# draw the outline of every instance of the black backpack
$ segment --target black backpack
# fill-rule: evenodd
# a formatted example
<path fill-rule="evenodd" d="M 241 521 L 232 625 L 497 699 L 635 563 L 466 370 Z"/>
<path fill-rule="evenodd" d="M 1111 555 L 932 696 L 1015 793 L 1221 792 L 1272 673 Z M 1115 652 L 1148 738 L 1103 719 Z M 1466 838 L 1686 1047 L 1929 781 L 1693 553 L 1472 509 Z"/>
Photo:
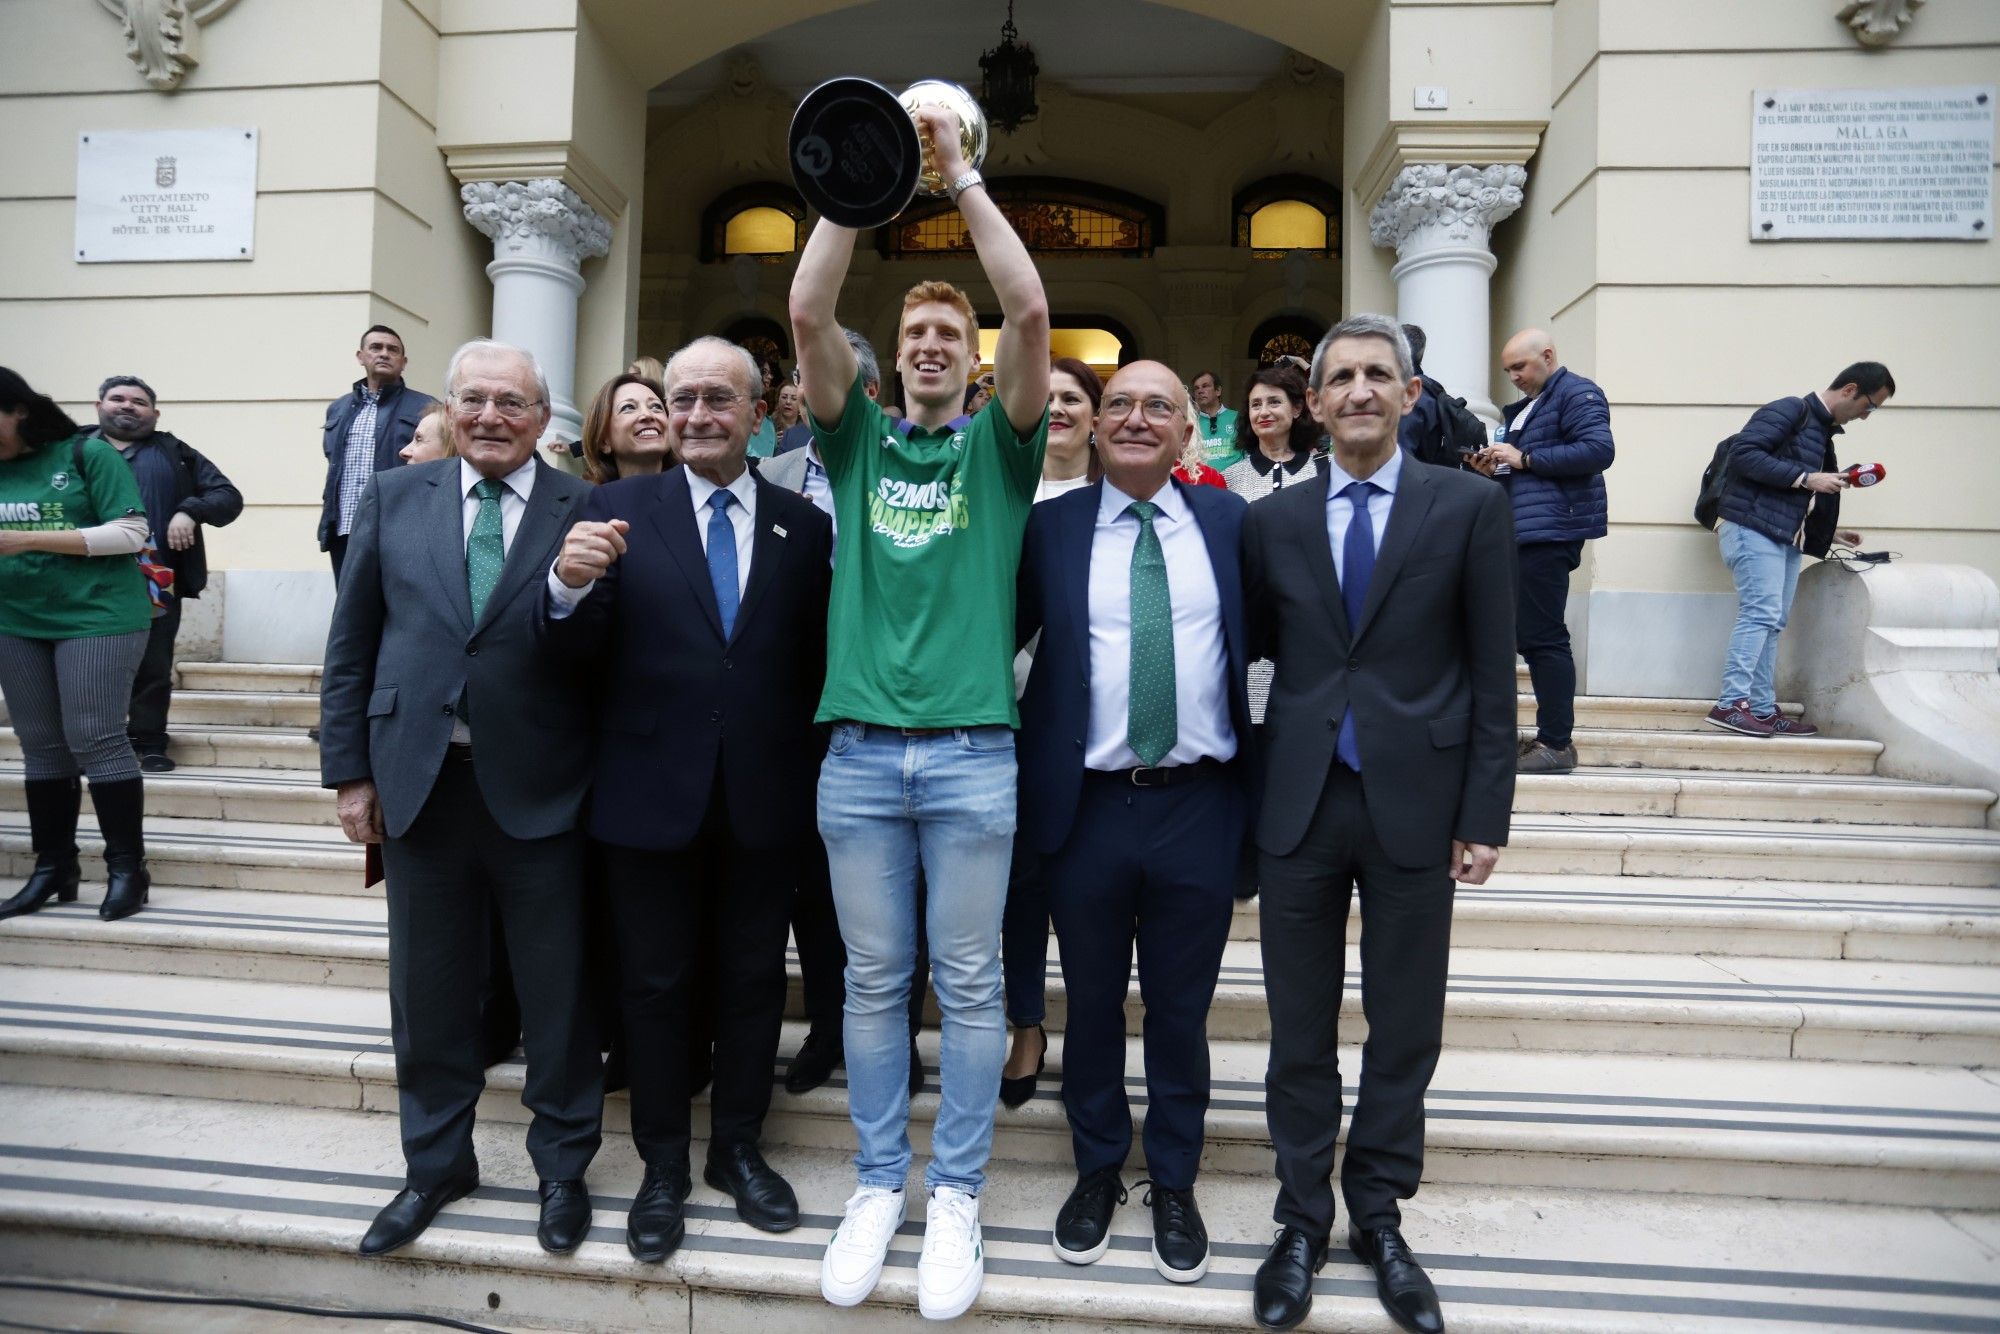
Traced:
<path fill-rule="evenodd" d="M 1421 377 L 1425 392 L 1432 395 L 1439 408 L 1437 427 L 1430 436 L 1418 444 L 1417 455 L 1420 461 L 1454 469 L 1463 466 L 1463 456 L 1482 448 L 1488 443 L 1485 423 L 1468 409 L 1464 398 L 1450 395 L 1441 383 L 1426 375 Z"/>
<path fill-rule="evenodd" d="M 1720 501 L 1729 481 L 1730 461 L 1743 434 L 1739 431 L 1726 438 L 1716 446 L 1710 461 L 1703 471 L 1700 487 L 1693 512 L 1695 518 L 1705 529 L 1714 530 L 1718 521 Z M 1790 430 L 1795 434 L 1805 423 L 1806 411 L 1802 411 Z"/>

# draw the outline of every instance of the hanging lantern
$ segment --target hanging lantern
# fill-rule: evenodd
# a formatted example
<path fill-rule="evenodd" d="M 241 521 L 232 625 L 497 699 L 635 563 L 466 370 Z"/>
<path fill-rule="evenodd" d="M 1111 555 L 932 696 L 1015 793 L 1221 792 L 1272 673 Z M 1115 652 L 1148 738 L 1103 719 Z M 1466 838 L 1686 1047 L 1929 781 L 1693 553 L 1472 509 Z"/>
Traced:
<path fill-rule="evenodd" d="M 982 72 L 980 103 L 992 127 L 1009 132 L 1036 118 L 1039 110 L 1035 94 L 1039 68 L 1031 46 L 1017 43 L 1018 32 L 1013 21 L 1013 2 L 1009 0 L 1008 16 L 1002 28 L 1000 44 L 982 55 L 979 61 Z"/>

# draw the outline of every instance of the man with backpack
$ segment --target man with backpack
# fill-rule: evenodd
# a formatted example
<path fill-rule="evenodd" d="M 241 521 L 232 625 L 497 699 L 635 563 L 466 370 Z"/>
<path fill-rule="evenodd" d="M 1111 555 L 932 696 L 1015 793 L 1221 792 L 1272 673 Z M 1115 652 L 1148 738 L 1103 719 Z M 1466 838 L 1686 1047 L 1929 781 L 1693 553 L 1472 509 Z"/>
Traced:
<path fill-rule="evenodd" d="M 1718 476 L 1706 479 L 1698 519 L 1712 497 L 1722 554 L 1734 578 L 1739 605 L 1724 669 L 1720 699 L 1705 719 L 1713 726 L 1751 736 L 1811 736 L 1819 730 L 1811 724 L 1779 713 L 1774 689 L 1777 642 L 1792 604 L 1803 553 L 1823 559 L 1836 536 L 1854 546 L 1860 535 L 1837 531 L 1840 492 L 1849 484 L 1837 465 L 1833 439 L 1850 422 L 1866 418 L 1896 392 L 1893 377 L 1881 362 L 1858 362 L 1842 370 L 1828 389 L 1765 404 L 1717 453 L 1724 456 Z"/>
<path fill-rule="evenodd" d="M 1441 383 L 1423 372 L 1422 361 L 1427 339 L 1422 327 L 1404 323 L 1401 327 L 1410 344 L 1423 390 L 1417 404 L 1399 425 L 1399 445 L 1422 462 L 1452 468 L 1464 467 L 1466 457 L 1487 445 L 1486 425 L 1466 407 L 1465 398 L 1452 396 Z"/>

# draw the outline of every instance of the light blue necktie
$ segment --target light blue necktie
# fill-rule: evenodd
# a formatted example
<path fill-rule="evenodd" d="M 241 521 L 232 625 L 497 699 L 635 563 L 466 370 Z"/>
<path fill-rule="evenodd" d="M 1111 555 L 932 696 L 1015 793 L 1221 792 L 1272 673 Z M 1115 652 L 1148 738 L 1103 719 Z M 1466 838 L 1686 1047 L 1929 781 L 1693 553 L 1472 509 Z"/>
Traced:
<path fill-rule="evenodd" d="M 1352 503 L 1353 516 L 1347 528 L 1343 545 L 1341 589 L 1351 640 L 1358 635 L 1376 557 L 1374 530 L 1368 506 L 1369 497 L 1378 489 L 1372 482 L 1351 482 L 1340 494 Z M 1341 762 L 1358 774 L 1361 766 L 1351 699 L 1343 715 L 1337 736 L 1336 753 Z"/>
<path fill-rule="evenodd" d="M 708 526 L 706 556 L 725 641 L 731 637 L 739 603 L 739 592 L 736 538 L 727 510 L 734 497 L 728 490 L 718 489 L 707 499 L 712 512 Z"/>

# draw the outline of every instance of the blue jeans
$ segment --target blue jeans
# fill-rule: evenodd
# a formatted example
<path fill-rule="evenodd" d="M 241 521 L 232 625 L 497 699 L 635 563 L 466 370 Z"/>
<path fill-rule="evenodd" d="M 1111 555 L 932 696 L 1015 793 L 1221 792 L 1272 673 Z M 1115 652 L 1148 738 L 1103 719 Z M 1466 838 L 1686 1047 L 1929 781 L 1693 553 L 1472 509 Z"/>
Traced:
<path fill-rule="evenodd" d="M 834 725 L 818 786 L 818 824 L 828 853 L 833 894 L 847 955 L 844 1041 L 850 1108 L 859 1146 L 855 1161 L 861 1185 L 903 1189 L 912 1155 L 908 1132 L 908 1032 L 905 1013 L 917 940 L 916 881 L 920 861 L 928 883 L 926 934 L 941 1017 L 940 1101 L 925 1182 L 977 1193 L 983 1185 L 1006 1046 L 999 947 L 1016 815 L 1016 763 L 1013 731 L 997 724 L 911 737 L 894 728 L 844 722 Z"/>
<path fill-rule="evenodd" d="M 1746 698 L 1753 713 L 1766 718 L 1776 710 L 1775 667 L 1779 635 L 1786 623 L 1800 573 L 1801 553 L 1796 547 L 1775 541 L 1751 529 L 1726 521 L 1717 524 L 1722 555 L 1733 575 L 1739 603 L 1736 623 L 1729 644 L 1719 703 L 1725 707 Z"/>

